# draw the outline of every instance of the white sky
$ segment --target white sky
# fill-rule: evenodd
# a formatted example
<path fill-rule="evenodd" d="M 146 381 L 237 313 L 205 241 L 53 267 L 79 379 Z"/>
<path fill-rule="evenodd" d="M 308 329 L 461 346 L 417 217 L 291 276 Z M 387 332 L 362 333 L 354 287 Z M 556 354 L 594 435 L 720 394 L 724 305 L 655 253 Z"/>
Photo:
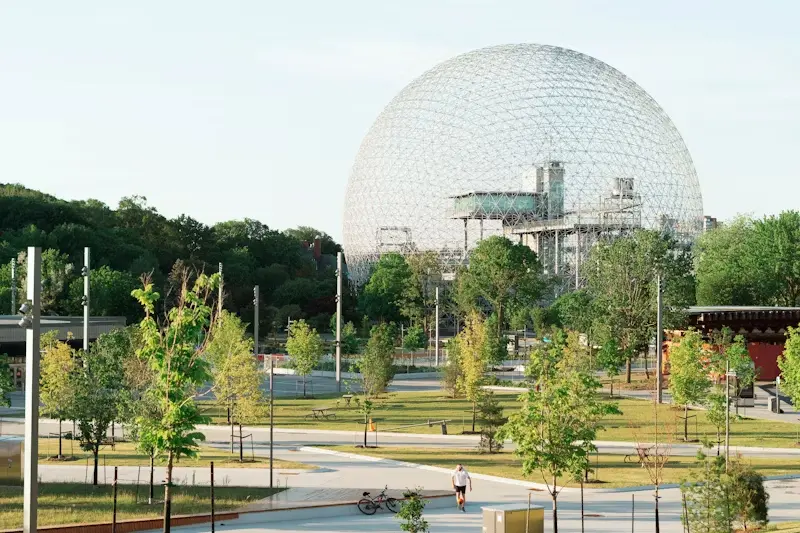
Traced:
<path fill-rule="evenodd" d="M 1 0 L 0 5 L 0 182 L 15 182 L 69 199 L 97 198 L 115 207 L 121 196 L 139 194 L 169 217 L 185 213 L 207 223 L 248 216 L 279 230 L 301 224 L 314 226 L 340 239 L 345 182 L 362 138 L 387 102 L 415 77 L 446 58 L 480 47 L 505 43 L 532 42 L 570 47 L 609 63 L 643 86 L 669 114 L 683 135 L 697 168 L 707 214 L 726 219 L 738 213 L 767 214 L 798 207 L 800 164 L 793 154 L 800 143 L 800 4 L 789 0 L 738 1 L 536 0 L 260 1 L 141 0 L 136 2 Z"/>

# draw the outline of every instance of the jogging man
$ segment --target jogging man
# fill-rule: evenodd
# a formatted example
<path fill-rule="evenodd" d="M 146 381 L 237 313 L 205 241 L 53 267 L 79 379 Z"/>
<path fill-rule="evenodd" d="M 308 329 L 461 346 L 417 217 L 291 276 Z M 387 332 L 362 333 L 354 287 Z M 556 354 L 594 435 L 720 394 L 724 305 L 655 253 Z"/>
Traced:
<path fill-rule="evenodd" d="M 462 464 L 458 464 L 451 476 L 452 485 L 456 493 L 458 508 L 463 512 L 465 512 L 465 506 L 467 482 L 469 482 L 469 490 L 472 491 L 472 487 L 471 478 L 469 474 Z"/>

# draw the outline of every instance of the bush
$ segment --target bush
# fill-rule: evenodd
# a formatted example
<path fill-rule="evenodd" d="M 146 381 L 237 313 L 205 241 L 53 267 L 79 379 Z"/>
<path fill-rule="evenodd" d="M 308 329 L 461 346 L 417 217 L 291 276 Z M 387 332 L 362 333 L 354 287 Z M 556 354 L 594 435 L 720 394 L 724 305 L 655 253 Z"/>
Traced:
<path fill-rule="evenodd" d="M 483 453 L 494 453 L 500 451 L 503 445 L 503 441 L 496 438 L 496 434 L 505 423 L 506 419 L 503 415 L 503 409 L 492 391 L 486 391 L 481 394 L 478 404 L 479 419 L 481 423 L 479 450 Z"/>
<path fill-rule="evenodd" d="M 410 533 L 426 533 L 429 531 L 428 522 L 422 518 L 422 515 L 426 502 L 421 496 L 422 488 L 418 487 L 413 490 L 407 490 L 403 495 L 406 499 L 402 504 L 400 511 L 396 515 L 397 519 L 401 522 L 400 526 L 401 530 Z"/>

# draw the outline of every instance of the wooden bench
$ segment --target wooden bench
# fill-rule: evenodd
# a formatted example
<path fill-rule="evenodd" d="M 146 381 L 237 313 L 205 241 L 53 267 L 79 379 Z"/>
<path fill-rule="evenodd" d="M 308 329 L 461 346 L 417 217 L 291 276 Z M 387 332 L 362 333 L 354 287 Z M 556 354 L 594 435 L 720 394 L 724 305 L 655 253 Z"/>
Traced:
<path fill-rule="evenodd" d="M 624 457 L 624 462 L 636 462 L 641 463 L 644 467 L 644 463 L 649 459 L 652 446 L 637 446 L 635 455 L 631 454 Z"/>
<path fill-rule="evenodd" d="M 336 416 L 335 412 L 333 412 L 333 408 L 329 407 L 325 407 L 321 408 L 312 408 L 310 414 L 305 416 L 315 419 L 322 419 L 335 418 Z"/>

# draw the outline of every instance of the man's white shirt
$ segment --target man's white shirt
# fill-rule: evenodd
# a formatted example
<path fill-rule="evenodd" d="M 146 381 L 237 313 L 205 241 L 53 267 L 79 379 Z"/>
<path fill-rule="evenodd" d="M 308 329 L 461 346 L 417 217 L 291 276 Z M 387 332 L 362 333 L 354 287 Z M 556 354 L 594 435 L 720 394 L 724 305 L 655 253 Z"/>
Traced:
<path fill-rule="evenodd" d="M 459 471 L 458 469 L 454 470 L 452 475 L 454 482 L 455 486 L 467 486 L 467 481 L 471 478 L 465 468 L 461 468 L 463 469 Z"/>

